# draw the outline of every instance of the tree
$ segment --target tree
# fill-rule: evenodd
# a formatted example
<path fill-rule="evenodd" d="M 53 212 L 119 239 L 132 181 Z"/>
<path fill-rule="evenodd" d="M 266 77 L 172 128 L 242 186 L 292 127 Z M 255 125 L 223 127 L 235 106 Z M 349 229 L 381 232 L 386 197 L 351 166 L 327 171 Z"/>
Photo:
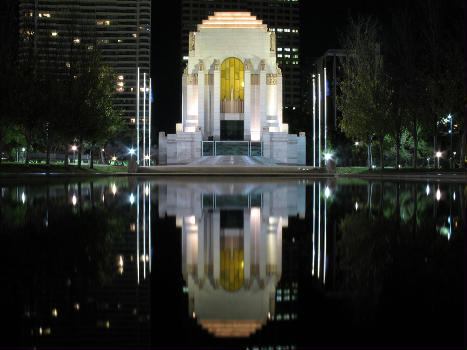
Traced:
<path fill-rule="evenodd" d="M 383 169 L 383 145 L 384 137 L 388 132 L 388 123 L 391 117 L 392 99 L 393 92 L 390 83 L 389 76 L 383 71 L 383 58 L 380 53 L 380 43 L 379 26 L 375 19 L 359 17 L 355 20 L 351 18 L 346 33 L 341 39 L 342 46 L 348 54 L 342 61 L 343 79 L 339 84 L 341 94 L 338 98 L 338 108 L 342 112 L 341 129 L 350 138 L 367 140 L 368 146 L 368 166 L 371 167 L 371 146 L 374 139 L 378 140 L 380 151 L 380 165 Z"/>

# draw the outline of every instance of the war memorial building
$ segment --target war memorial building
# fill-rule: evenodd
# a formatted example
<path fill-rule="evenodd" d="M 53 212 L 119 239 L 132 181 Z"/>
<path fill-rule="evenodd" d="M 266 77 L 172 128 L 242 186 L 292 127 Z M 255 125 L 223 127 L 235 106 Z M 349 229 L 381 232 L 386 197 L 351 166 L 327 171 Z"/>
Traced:
<path fill-rule="evenodd" d="M 182 121 L 176 125 L 176 134 L 159 133 L 159 159 L 161 164 L 178 164 L 187 163 L 205 156 L 229 155 L 260 156 L 277 164 L 306 164 L 306 144 L 304 132 L 297 135 L 288 133 L 288 124 L 283 123 L 282 112 L 282 73 L 276 61 L 276 43 L 275 32 L 269 31 L 266 25 L 248 12 L 216 12 L 198 25 L 197 32 L 191 32 L 189 36 L 189 55 L 187 65 L 182 76 Z"/>

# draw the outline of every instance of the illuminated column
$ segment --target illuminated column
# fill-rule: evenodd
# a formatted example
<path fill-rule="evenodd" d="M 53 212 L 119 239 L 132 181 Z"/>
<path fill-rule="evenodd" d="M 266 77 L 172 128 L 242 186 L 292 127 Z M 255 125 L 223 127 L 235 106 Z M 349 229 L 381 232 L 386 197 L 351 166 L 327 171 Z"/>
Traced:
<path fill-rule="evenodd" d="M 149 137 L 148 144 L 148 153 L 149 157 L 148 161 L 148 165 L 150 165 L 151 155 L 151 122 L 152 122 L 151 118 L 152 118 L 151 112 L 152 108 L 151 109 L 152 101 L 151 103 L 152 97 L 152 80 L 153 79 L 149 78 L 149 101 L 148 105 L 149 111 L 149 126 L 148 139 Z"/>
<path fill-rule="evenodd" d="M 276 89 L 277 95 L 277 119 L 280 127 L 282 128 L 283 118 L 283 106 L 282 85 L 282 74 L 280 69 L 277 69 L 277 91 Z"/>
<path fill-rule="evenodd" d="M 260 99 L 259 97 L 260 119 L 260 126 L 261 136 L 263 131 L 263 127 L 267 126 L 266 113 L 267 104 L 266 95 L 266 74 L 265 67 L 260 67 L 260 77 L 259 86 L 260 92 L 259 90 Z"/>
<path fill-rule="evenodd" d="M 316 91 L 315 80 L 315 76 L 313 73 L 312 85 L 313 83 L 313 167 L 316 167 L 316 119 Z"/>
<path fill-rule="evenodd" d="M 214 71 L 214 80 L 213 85 L 214 93 L 213 108 L 214 106 L 213 115 L 213 132 L 214 140 L 220 140 L 220 74 L 219 65 L 216 61 Z"/>
<path fill-rule="evenodd" d="M 327 80 L 326 67 L 324 67 L 324 78 L 323 82 L 324 86 L 324 150 L 326 154 L 327 149 Z"/>
<path fill-rule="evenodd" d="M 139 166 L 140 160 L 140 105 L 139 101 L 140 89 L 140 69 L 141 68 L 137 67 L 137 72 L 136 93 L 136 119 L 137 139 L 137 163 Z"/>
<path fill-rule="evenodd" d="M 146 73 L 143 73 L 143 166 L 146 166 Z"/>
<path fill-rule="evenodd" d="M 251 72 L 249 64 L 246 61 L 244 64 L 245 69 L 244 72 L 244 140 L 250 140 L 251 130 Z"/>
<path fill-rule="evenodd" d="M 318 75 L 318 167 L 321 167 L 321 78 L 319 72 Z"/>
<path fill-rule="evenodd" d="M 197 115 L 198 113 L 198 118 L 197 127 L 201 128 L 202 135 L 203 135 L 205 130 L 204 119 L 204 107 L 205 85 L 204 63 L 200 60 L 199 66 L 198 77 L 198 110 Z M 195 131 L 199 130 L 195 127 Z"/>
<path fill-rule="evenodd" d="M 187 70 L 185 70 L 182 76 L 182 124 L 182 130 L 185 130 L 186 125 L 187 113 Z"/>

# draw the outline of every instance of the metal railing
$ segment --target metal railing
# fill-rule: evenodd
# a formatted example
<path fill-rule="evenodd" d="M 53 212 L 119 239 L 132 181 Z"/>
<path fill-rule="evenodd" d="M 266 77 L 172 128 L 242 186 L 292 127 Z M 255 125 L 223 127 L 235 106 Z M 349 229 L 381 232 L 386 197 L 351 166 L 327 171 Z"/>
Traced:
<path fill-rule="evenodd" d="M 202 141 L 202 156 L 232 155 L 257 156 L 263 156 L 263 151 L 262 142 L 242 141 Z"/>

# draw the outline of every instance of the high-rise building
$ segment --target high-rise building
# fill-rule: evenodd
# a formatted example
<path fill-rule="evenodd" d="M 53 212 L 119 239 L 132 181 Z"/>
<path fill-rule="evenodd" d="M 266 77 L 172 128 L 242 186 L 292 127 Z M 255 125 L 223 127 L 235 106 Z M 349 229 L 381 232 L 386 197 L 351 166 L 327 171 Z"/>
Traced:
<path fill-rule="evenodd" d="M 93 50 L 95 45 L 101 50 L 103 63 L 111 67 L 117 77 L 114 100 L 114 106 L 117 110 L 122 111 L 122 116 L 132 123 L 136 122 L 136 71 L 139 66 L 141 73 L 150 73 L 151 6 L 150 0 L 35 0 L 19 0 L 19 30 L 22 40 L 30 43 L 29 48 L 33 48 L 41 63 L 70 66 L 63 58 L 67 56 L 64 47 L 87 45 L 87 49 Z M 20 44 L 20 55 L 25 46 Z M 57 67 L 58 72 L 65 67 Z"/>
<path fill-rule="evenodd" d="M 259 19 L 268 24 L 269 30 L 276 33 L 277 50 L 276 53 L 277 62 L 282 70 L 283 78 L 283 109 L 298 109 L 301 105 L 301 89 L 299 33 L 300 26 L 299 5 L 299 0 L 272 0 L 268 1 L 246 0 L 181 0 L 181 61 L 184 68 L 189 55 L 189 45 L 188 40 L 190 32 L 196 31 L 197 25 L 218 11 L 248 11 Z"/>

